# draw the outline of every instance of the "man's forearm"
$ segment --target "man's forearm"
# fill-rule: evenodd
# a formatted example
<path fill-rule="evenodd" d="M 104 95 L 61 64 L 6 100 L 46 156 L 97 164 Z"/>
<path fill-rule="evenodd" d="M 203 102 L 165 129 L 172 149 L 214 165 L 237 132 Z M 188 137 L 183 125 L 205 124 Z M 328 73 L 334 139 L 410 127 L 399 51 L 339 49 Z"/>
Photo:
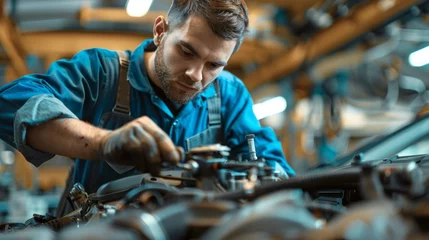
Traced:
<path fill-rule="evenodd" d="M 39 126 L 29 127 L 26 138 L 27 144 L 36 149 L 42 151 L 69 157 L 74 158 L 78 158 L 92 160 L 96 160 L 100 145 L 101 140 L 109 131 L 96 127 L 77 119 L 63 118 L 65 119 L 55 119 L 47 122 Z"/>

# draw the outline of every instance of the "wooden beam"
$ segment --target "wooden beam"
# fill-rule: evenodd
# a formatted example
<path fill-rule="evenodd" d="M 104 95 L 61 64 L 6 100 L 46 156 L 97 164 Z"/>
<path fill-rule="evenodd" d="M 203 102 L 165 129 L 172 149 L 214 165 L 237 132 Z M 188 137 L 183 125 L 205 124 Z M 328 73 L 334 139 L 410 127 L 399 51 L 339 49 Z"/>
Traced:
<path fill-rule="evenodd" d="M 378 26 L 388 21 L 393 17 L 402 12 L 408 9 L 421 0 L 402 0 L 400 1 L 389 1 L 390 5 L 386 5 L 384 1 L 372 1 L 358 8 L 350 15 L 334 23 L 331 27 L 320 32 L 307 42 L 298 44 L 283 55 L 270 62 L 263 65 L 255 71 L 248 74 L 244 81 L 248 88 L 252 89 L 264 83 L 274 81 L 295 71 L 301 66 L 309 63 L 317 58 L 327 54 L 357 38 L 359 36 L 374 29 Z"/>
<path fill-rule="evenodd" d="M 8 63 L 10 61 L 8 57 L 4 55 L 0 55 L 0 63 L 5 64 L 3 63 Z"/>
<path fill-rule="evenodd" d="M 161 15 L 166 16 L 166 12 L 160 11 L 150 11 L 145 15 L 141 17 L 132 17 L 127 14 L 125 9 L 117 8 L 100 8 L 82 7 L 78 15 L 78 18 L 81 24 L 84 24 L 90 21 L 97 21 L 120 22 L 125 22 L 130 23 L 134 22 L 141 23 L 154 23 L 156 17 Z"/>
<path fill-rule="evenodd" d="M 266 4 L 271 4 L 275 5 L 279 7 L 290 9 L 305 8 L 311 7 L 312 6 L 324 0 L 302 0 L 298 1 L 294 0 L 246 0 L 246 3 L 251 4 L 251 3 Z"/>
<path fill-rule="evenodd" d="M 0 19 L 0 43 L 3 47 L 6 53 L 9 58 L 12 65 L 17 74 L 20 76 L 24 75 L 29 73 L 28 69 L 26 65 L 24 57 L 17 46 L 16 43 L 11 35 L 11 27 L 8 21 L 5 17 L 1 18 Z"/>
<path fill-rule="evenodd" d="M 417 114 L 417 117 L 423 117 L 427 115 L 429 115 L 429 104 L 427 105 L 426 105 L 422 108 L 421 108 Z"/>
<path fill-rule="evenodd" d="M 270 61 L 274 58 L 285 53 L 287 47 L 275 41 L 271 40 L 246 39 L 245 39 L 242 45 L 238 51 L 232 56 L 228 63 L 228 67 L 241 67 L 245 66 L 249 64 L 262 64 Z"/>
<path fill-rule="evenodd" d="M 300 1 L 294 0 L 246 0 L 246 3 L 251 4 L 272 4 L 278 6 L 278 7 L 288 9 L 293 15 L 300 14 L 304 12 L 309 8 L 315 6 L 323 4 L 326 0 L 298 0 Z"/>
<path fill-rule="evenodd" d="M 27 189 L 31 189 L 33 187 L 34 183 L 33 184 L 34 169 L 35 167 L 28 162 L 25 158 L 19 151 L 15 151 L 16 156 L 15 157 L 15 172 L 14 176 L 16 182 L 19 187 L 23 187 Z"/>
<path fill-rule="evenodd" d="M 72 56 L 73 55 L 63 56 L 62 56 L 54 54 L 49 54 L 51 55 L 45 55 L 43 58 L 44 64 L 44 68 L 47 70 L 53 62 L 62 58 L 71 58 Z"/>
<path fill-rule="evenodd" d="M 22 44 L 20 40 L 19 33 L 14 23 L 10 20 L 6 14 L 5 7 L 5 0 L 0 0 L 0 45 L 2 45 L 6 53 L 7 60 L 11 63 L 16 75 L 24 75 L 29 73 L 28 69 L 25 62 L 25 54 L 22 48 Z"/>
<path fill-rule="evenodd" d="M 19 78 L 19 76 L 16 72 L 12 65 L 10 63 L 6 65 L 5 72 L 5 82 L 8 83 Z"/>
<path fill-rule="evenodd" d="M 363 49 L 359 48 L 352 49 L 340 52 L 333 55 L 325 58 L 318 62 L 312 67 L 311 72 L 311 76 L 313 81 L 323 81 L 330 77 L 334 74 L 339 70 L 344 70 L 346 71 L 352 69 L 361 64 L 364 60 L 364 53 Z"/>
<path fill-rule="evenodd" d="M 117 22 L 134 23 L 148 23 L 153 24 L 158 16 L 167 16 L 167 12 L 161 11 L 151 11 L 141 17 L 132 17 L 128 15 L 125 9 L 121 8 L 100 8 L 82 7 L 77 15 L 80 22 L 83 25 L 91 21 Z M 249 6 L 249 28 L 254 28 L 257 30 L 262 30 L 266 31 L 269 29 L 273 29 L 274 24 L 271 18 L 272 12 L 266 8 L 261 8 L 260 5 L 255 6 L 251 5 L 253 6 Z M 269 19 L 267 20 L 261 21 L 261 19 Z"/>
<path fill-rule="evenodd" d="M 267 40 L 257 40 L 262 44 L 254 44 L 255 40 L 250 39 L 245 41 L 240 50 L 229 60 L 229 68 L 236 68 L 251 63 L 263 63 L 282 53 L 285 47 L 277 43 L 272 44 L 273 41 Z M 167 12 L 150 12 L 142 17 L 129 17 L 125 9 L 115 8 L 96 8 L 84 7 L 80 9 L 79 19 L 82 24 L 91 21 L 103 21 L 126 22 L 148 22 L 153 23 L 156 17 L 160 15 L 166 16 Z M 249 15 L 250 19 L 249 28 L 253 31 L 266 31 L 269 29 L 274 32 L 273 20 L 267 20 L 259 21 L 262 19 L 271 19 L 271 12 L 265 8 L 261 8 L 260 5 L 249 5 Z M 80 50 L 88 47 L 79 47 L 76 49 Z M 313 2 L 316 0 L 305 0 L 308 2 Z M 120 47 L 124 49 L 129 49 L 129 47 Z M 52 37 L 47 37 L 47 39 L 52 39 Z M 93 47 L 98 47 L 94 43 Z M 133 48 L 139 44 L 134 44 Z M 265 54 L 256 54 L 262 52 Z M 120 38 L 114 37 L 115 40 Z M 116 45 L 121 41 L 117 41 Z M 113 47 L 105 47 L 111 49 Z M 301 6 L 298 3 L 297 6 Z M 76 40 L 79 37 L 75 37 Z"/>
<path fill-rule="evenodd" d="M 53 59 L 49 56 L 72 56 L 80 50 L 99 47 L 114 50 L 126 50 L 124 49 L 134 50 L 142 41 L 152 37 L 148 35 L 132 33 L 117 33 L 95 32 L 59 31 L 55 32 L 34 32 L 22 33 L 21 38 L 25 52 L 38 55 L 43 58 Z M 281 44 L 272 40 L 266 40 L 246 39 L 237 53 L 233 55 L 229 62 L 229 67 L 241 67 L 250 63 L 263 63 L 285 52 L 285 47 Z"/>
<path fill-rule="evenodd" d="M 15 47 L 18 52 L 21 56 L 25 56 L 26 54 L 22 46 L 21 38 L 20 37 L 20 33 L 16 24 L 7 17 L 3 19 L 4 20 L 8 28 L 7 30 L 9 34 L 9 37 L 14 44 Z"/>
<path fill-rule="evenodd" d="M 38 173 L 38 178 L 40 189 L 42 189 L 46 191 L 50 190 L 54 187 L 64 187 L 70 171 L 70 166 L 60 166 L 56 167 L 42 167 L 38 168 L 39 174 Z"/>
<path fill-rule="evenodd" d="M 144 40 L 152 36 L 134 33 L 94 32 L 64 31 L 54 31 L 52 32 L 32 32 L 22 33 L 21 37 L 25 51 L 29 53 L 39 55 L 40 57 L 44 57 L 53 55 L 66 56 L 72 56 L 81 50 L 92 48 L 105 48 L 113 50 L 123 50 L 128 49 L 133 50 Z"/>
<path fill-rule="evenodd" d="M 6 16 L 5 5 L 5 0 L 0 0 L 0 18 L 4 18 L 2 17 Z"/>

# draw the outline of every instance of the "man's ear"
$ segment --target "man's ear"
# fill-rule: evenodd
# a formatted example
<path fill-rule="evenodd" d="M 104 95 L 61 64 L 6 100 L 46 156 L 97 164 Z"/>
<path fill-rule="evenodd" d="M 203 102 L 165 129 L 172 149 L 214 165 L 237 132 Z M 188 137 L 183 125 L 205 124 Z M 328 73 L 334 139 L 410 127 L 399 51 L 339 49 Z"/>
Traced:
<path fill-rule="evenodd" d="M 154 38 L 154 42 L 156 46 L 159 46 L 163 37 L 165 36 L 168 30 L 168 25 L 166 20 L 165 17 L 161 16 L 158 16 L 155 21 L 154 27 L 153 30 Z"/>

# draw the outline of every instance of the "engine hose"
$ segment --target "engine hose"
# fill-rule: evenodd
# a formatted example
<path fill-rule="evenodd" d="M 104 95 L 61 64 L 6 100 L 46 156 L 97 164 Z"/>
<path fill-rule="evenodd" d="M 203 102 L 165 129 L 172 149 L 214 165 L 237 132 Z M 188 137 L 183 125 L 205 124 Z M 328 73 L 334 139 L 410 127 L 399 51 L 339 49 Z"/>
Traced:
<path fill-rule="evenodd" d="M 213 196 L 207 196 L 208 199 L 219 200 L 233 200 L 235 201 L 244 198 L 250 200 L 260 197 L 260 196 L 268 194 L 287 189 L 301 189 L 310 190 L 331 189 L 340 188 L 344 186 L 350 187 L 354 184 L 359 184 L 361 169 L 359 168 L 350 168 L 339 171 L 333 171 L 309 174 L 295 177 L 282 181 L 264 184 L 266 185 L 256 187 L 252 190 L 246 190 L 217 194 Z"/>

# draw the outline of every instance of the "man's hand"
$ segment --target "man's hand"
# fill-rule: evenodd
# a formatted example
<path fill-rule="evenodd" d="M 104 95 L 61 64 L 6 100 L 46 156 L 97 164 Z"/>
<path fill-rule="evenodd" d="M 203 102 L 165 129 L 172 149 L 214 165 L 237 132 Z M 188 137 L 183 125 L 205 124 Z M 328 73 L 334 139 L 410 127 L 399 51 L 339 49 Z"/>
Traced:
<path fill-rule="evenodd" d="M 174 164 L 181 160 L 184 153 L 183 148 L 176 148 L 167 134 L 162 131 L 149 117 L 141 117 L 114 131 L 109 131 L 96 127 L 77 119 L 54 119 L 37 126 L 29 127 L 27 137 L 27 144 L 38 150 L 70 157 L 91 160 L 106 160 L 112 163 L 134 166 L 139 170 L 143 172 L 149 172 L 154 175 L 158 174 L 162 163 L 167 162 Z"/>
<path fill-rule="evenodd" d="M 144 116 L 133 121 L 114 131 L 113 131 L 106 135 L 101 139 L 98 157 L 101 160 L 105 160 L 114 163 L 135 166 L 140 172 L 149 172 L 153 175 L 158 175 L 163 162 L 168 162 L 174 164 L 180 161 L 184 150 L 181 148 L 176 148 L 169 136 L 161 129 L 148 117 Z"/>

